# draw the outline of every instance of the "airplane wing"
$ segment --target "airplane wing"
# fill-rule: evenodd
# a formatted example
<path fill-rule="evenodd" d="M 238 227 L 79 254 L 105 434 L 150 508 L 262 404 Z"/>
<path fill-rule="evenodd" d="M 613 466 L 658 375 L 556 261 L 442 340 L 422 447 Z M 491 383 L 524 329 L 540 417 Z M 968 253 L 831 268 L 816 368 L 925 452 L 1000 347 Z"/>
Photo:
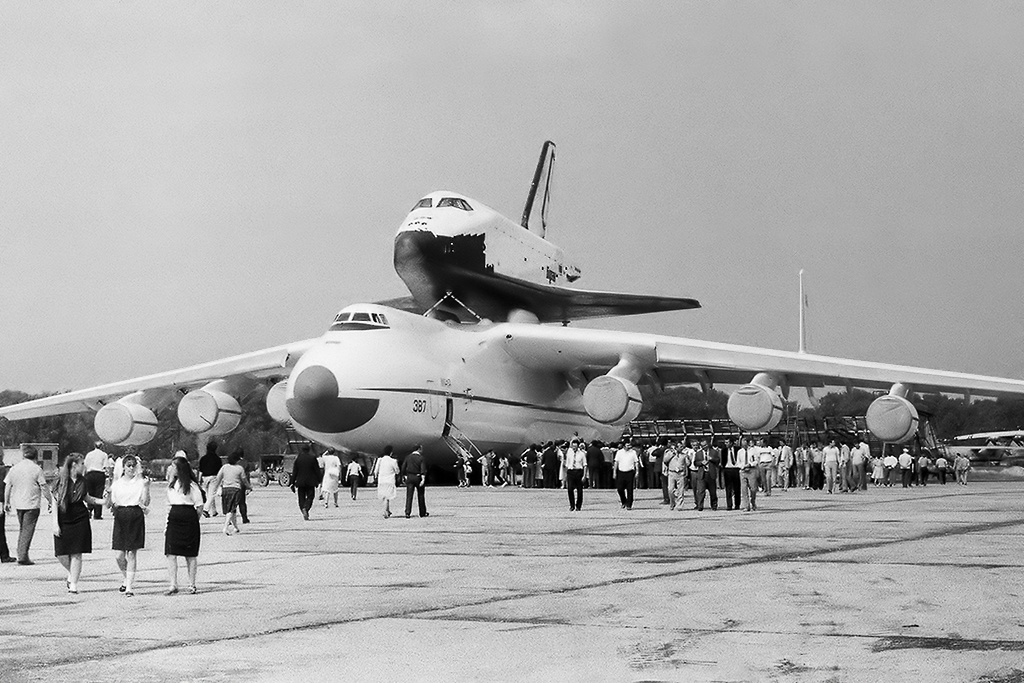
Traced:
<path fill-rule="evenodd" d="M 507 276 L 491 273 L 484 275 L 473 271 L 460 269 L 458 276 L 478 290 L 490 292 L 524 309 L 534 312 L 542 322 L 559 322 L 592 318 L 618 316 L 699 308 L 699 302 L 691 298 L 672 297 L 586 290 L 534 283 Z"/>
<path fill-rule="evenodd" d="M 518 325 L 506 332 L 504 346 L 509 355 L 526 367 L 581 373 L 589 379 L 614 367 L 625 357 L 657 384 L 745 384 L 761 371 L 775 373 L 783 382 L 783 387 L 855 387 L 873 389 L 887 389 L 897 382 L 911 385 L 914 391 L 962 393 L 978 396 L 1024 395 L 1024 380 L 993 377 L 816 355 L 705 341 L 633 333 L 533 325 Z"/>
<path fill-rule="evenodd" d="M 0 408 L 0 416 L 12 420 L 17 420 L 97 410 L 104 405 L 135 392 L 165 392 L 191 388 L 215 380 L 236 377 L 247 377 L 253 379 L 263 379 L 286 376 L 301 355 L 317 340 L 309 339 L 180 369 L 51 396 L 14 405 Z"/>

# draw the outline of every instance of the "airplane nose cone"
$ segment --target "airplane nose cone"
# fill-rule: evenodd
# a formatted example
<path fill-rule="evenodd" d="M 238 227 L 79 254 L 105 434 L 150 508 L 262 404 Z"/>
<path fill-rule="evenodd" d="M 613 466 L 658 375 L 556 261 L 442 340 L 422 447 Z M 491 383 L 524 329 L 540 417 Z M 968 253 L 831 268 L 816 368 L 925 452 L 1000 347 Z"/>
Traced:
<path fill-rule="evenodd" d="M 302 370 L 293 383 L 293 392 L 295 399 L 305 402 L 316 402 L 339 398 L 339 387 L 336 376 L 330 370 L 323 366 L 313 365 Z"/>
<path fill-rule="evenodd" d="M 336 434 L 353 430 L 365 424 L 376 414 L 380 400 L 371 398 L 341 397 L 337 378 L 331 370 L 322 366 L 312 365 L 301 370 L 293 381 L 292 389 L 293 397 L 286 401 L 286 408 L 293 421 L 310 430 L 325 434 Z"/>

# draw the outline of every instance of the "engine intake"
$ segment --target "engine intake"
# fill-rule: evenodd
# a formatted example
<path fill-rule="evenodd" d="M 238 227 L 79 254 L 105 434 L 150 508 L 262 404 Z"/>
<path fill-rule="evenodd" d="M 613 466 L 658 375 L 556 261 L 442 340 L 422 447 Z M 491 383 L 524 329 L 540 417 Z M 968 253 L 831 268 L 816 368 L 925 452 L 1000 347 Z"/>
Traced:
<path fill-rule="evenodd" d="M 106 443 L 124 446 L 135 446 L 142 445 L 152 440 L 158 430 L 158 421 L 153 411 L 145 406 L 137 403 L 121 400 L 106 405 L 97 412 L 94 419 L 94 429 L 100 439 Z"/>
<path fill-rule="evenodd" d="M 917 434 L 919 422 L 919 415 L 913 404 L 907 399 L 901 396 L 889 394 L 876 399 L 870 404 L 866 413 L 866 421 L 868 429 L 878 438 L 885 442 L 901 444 L 910 440 Z"/>
<path fill-rule="evenodd" d="M 268 392 L 265 400 L 268 413 L 272 419 L 280 423 L 288 423 L 292 420 L 286 406 L 287 380 L 282 380 L 273 385 Z"/>
<path fill-rule="evenodd" d="M 745 385 L 733 393 L 728 399 L 727 408 L 729 417 L 737 426 L 746 431 L 768 431 L 774 428 L 781 421 L 783 414 L 782 398 L 773 388 L 760 384 L 753 383 Z"/>
<path fill-rule="evenodd" d="M 241 420 L 242 412 L 238 400 L 225 392 L 207 386 L 184 396 L 179 403 L 177 411 L 179 422 L 187 431 L 197 434 L 207 434 L 213 436 L 227 434 L 236 428 Z"/>
<path fill-rule="evenodd" d="M 626 424 L 638 415 L 643 405 L 639 389 L 635 383 L 619 377 L 604 375 L 595 379 L 588 384 L 583 393 L 584 407 L 590 417 L 599 423 L 618 426 Z"/>

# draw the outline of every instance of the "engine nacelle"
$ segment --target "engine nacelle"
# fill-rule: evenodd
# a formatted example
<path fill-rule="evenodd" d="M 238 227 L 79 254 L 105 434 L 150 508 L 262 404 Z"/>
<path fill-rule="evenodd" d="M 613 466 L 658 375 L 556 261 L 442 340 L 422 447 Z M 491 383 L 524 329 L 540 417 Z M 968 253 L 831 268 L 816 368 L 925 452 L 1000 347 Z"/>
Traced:
<path fill-rule="evenodd" d="M 625 379 L 608 375 L 604 375 L 595 379 L 588 384 L 583 393 L 584 407 L 590 417 L 599 423 L 618 426 L 626 424 L 638 415 L 643 405 L 639 389 L 636 384 Z"/>
<path fill-rule="evenodd" d="M 153 411 L 140 403 L 117 401 L 102 407 L 94 416 L 94 429 L 100 439 L 109 444 L 124 446 L 137 446 L 149 442 L 156 434 L 158 427 L 158 421 Z"/>
<path fill-rule="evenodd" d="M 290 415 L 287 411 L 286 404 L 287 380 L 282 380 L 271 387 L 267 394 L 265 402 L 268 413 L 274 420 L 280 423 L 289 423 L 291 419 Z"/>
<path fill-rule="evenodd" d="M 179 403 L 177 411 L 179 422 L 187 431 L 197 434 L 205 434 L 213 436 L 227 434 L 236 428 L 241 420 L 242 412 L 238 400 L 225 392 L 207 386 L 185 395 Z"/>
<path fill-rule="evenodd" d="M 735 391 L 728 399 L 727 408 L 729 417 L 737 426 L 746 431 L 768 431 L 774 428 L 781 421 L 783 414 L 782 397 L 772 388 L 759 384 L 747 384 Z"/>
<path fill-rule="evenodd" d="M 901 444 L 910 440 L 918 433 L 919 417 L 917 410 L 909 400 L 901 396 L 889 394 L 875 399 L 869 406 L 866 413 L 866 421 L 868 429 L 878 438 L 885 442 Z"/>

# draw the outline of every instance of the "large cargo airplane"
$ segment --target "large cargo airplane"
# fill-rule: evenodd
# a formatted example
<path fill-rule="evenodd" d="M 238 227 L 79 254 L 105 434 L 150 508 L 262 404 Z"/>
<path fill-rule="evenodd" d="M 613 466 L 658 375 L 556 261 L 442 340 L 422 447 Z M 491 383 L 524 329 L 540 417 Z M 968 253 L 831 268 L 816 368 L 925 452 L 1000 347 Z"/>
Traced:
<path fill-rule="evenodd" d="M 474 448 L 510 451 L 532 442 L 577 435 L 585 439 L 616 440 L 642 407 L 641 386 L 737 384 L 727 403 L 730 418 L 744 431 L 772 430 L 783 416 L 783 398 L 791 386 L 887 389 L 867 410 L 867 426 L 881 441 L 904 443 L 917 435 L 918 413 L 910 399 L 915 392 L 946 392 L 977 396 L 1024 395 L 1024 381 L 664 336 L 548 325 L 583 318 L 698 307 L 693 299 L 586 291 L 568 287 L 580 274 L 545 237 L 554 145 L 545 143 L 520 225 L 464 195 L 440 190 L 422 197 L 404 220 L 395 239 L 395 268 L 410 289 L 411 298 L 386 303 L 356 304 L 343 308 L 322 336 L 181 369 L 74 391 L 0 409 L 0 417 L 15 420 L 93 410 L 96 435 L 111 445 L 140 445 L 152 439 L 158 428 L 157 413 L 175 408 L 182 427 L 202 437 L 225 435 L 237 427 L 241 417 L 240 398 L 267 386 L 267 410 L 277 421 L 290 422 L 299 433 L 328 447 L 374 453 L 391 443 L 400 453 L 421 444 L 433 464 L 450 465 L 456 452 Z"/>

